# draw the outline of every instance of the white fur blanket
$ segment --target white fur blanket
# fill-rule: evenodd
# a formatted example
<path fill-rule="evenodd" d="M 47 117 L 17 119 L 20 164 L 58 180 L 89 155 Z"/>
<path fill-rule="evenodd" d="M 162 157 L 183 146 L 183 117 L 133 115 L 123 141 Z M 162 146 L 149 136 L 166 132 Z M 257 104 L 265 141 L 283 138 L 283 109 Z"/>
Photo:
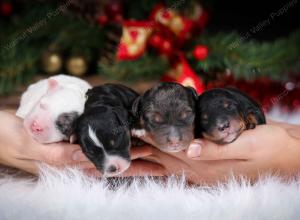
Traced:
<path fill-rule="evenodd" d="M 300 178 L 289 182 L 284 182 L 274 177 L 262 179 L 252 186 L 246 181 L 239 183 L 233 180 L 226 184 L 211 188 L 205 187 L 186 187 L 183 180 L 177 180 L 171 177 L 165 184 L 151 179 L 136 179 L 130 184 L 124 183 L 112 190 L 105 180 L 100 181 L 96 179 L 84 176 L 76 170 L 56 171 L 44 168 L 42 177 L 36 182 L 32 180 L 18 180 L 6 177 L 0 181 L 0 220 L 13 219 L 31 220 L 50 219 L 61 219 L 79 220 L 86 219 L 121 220 L 128 219 L 132 220 L 153 219 L 171 220 L 178 219 L 227 219 L 231 220 L 236 219 L 250 220 L 257 219 L 300 219 Z"/>
<path fill-rule="evenodd" d="M 8 175 L 0 176 L 0 220 L 12 219 L 25 220 L 45 219 L 72 220 L 94 219 L 105 220 L 123 220 L 128 219 L 132 220 L 153 219 L 171 220 L 180 219 L 241 219 L 245 220 L 262 219 L 300 219 L 300 177 L 290 181 L 284 181 L 274 177 L 266 177 L 262 178 L 252 186 L 248 181 L 237 182 L 233 178 L 230 182 L 213 187 L 187 187 L 183 179 L 179 180 L 171 177 L 164 183 L 155 179 L 134 179 L 130 184 L 123 182 L 113 188 L 106 181 L 87 177 L 76 170 L 59 171 L 48 168 L 43 168 L 40 178 L 36 180 L 28 178 L 19 178 Z M 283 119 L 281 113 L 276 111 L 271 114 L 272 119 L 280 119 L 278 115 L 285 121 L 299 123 L 300 118 L 299 114 L 291 115 Z"/>

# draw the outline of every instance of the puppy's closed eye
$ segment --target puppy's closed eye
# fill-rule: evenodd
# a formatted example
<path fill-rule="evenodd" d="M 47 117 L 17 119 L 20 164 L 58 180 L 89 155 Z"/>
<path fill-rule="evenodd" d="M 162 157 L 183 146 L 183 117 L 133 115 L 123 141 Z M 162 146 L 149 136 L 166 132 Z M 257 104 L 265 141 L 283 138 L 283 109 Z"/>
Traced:
<path fill-rule="evenodd" d="M 181 112 L 180 115 L 180 119 L 186 119 L 188 115 L 188 113 L 186 112 Z"/>
<path fill-rule="evenodd" d="M 110 140 L 110 145 L 113 146 L 115 145 L 115 141 L 114 140 Z"/>
<path fill-rule="evenodd" d="M 203 113 L 202 115 L 201 113 L 201 123 L 204 124 L 208 124 L 208 114 L 207 113 Z"/>
<path fill-rule="evenodd" d="M 164 122 L 164 120 L 161 114 L 157 112 L 152 113 L 146 114 L 146 116 L 149 120 L 154 122 L 156 123 L 160 123 Z"/>
<path fill-rule="evenodd" d="M 204 120 L 208 119 L 208 114 L 204 113 L 201 115 L 201 119 Z"/>
<path fill-rule="evenodd" d="M 223 105 L 225 109 L 229 110 L 233 110 L 235 108 L 235 104 L 230 102 L 224 102 Z"/>
<path fill-rule="evenodd" d="M 229 103 L 225 101 L 223 104 L 224 107 L 227 108 L 230 106 L 230 103 Z"/>
<path fill-rule="evenodd" d="M 163 122 L 163 118 L 162 117 L 159 113 L 155 113 L 153 117 L 154 121 L 158 123 L 162 123 Z"/>
<path fill-rule="evenodd" d="M 183 111 L 179 114 L 179 118 L 182 120 L 184 120 L 188 118 L 193 115 L 193 112 L 191 111 Z"/>

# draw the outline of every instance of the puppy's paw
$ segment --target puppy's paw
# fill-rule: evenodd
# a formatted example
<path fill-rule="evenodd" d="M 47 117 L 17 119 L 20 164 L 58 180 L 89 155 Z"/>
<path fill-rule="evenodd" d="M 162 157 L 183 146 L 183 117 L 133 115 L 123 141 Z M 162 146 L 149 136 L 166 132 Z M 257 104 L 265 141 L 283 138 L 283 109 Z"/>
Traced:
<path fill-rule="evenodd" d="M 257 125 L 253 123 L 249 123 L 247 126 L 247 129 L 254 129 L 256 126 Z"/>
<path fill-rule="evenodd" d="M 131 135 L 134 137 L 136 137 L 140 138 L 145 136 L 146 135 L 146 131 L 143 129 L 132 129 L 131 131 Z"/>
<path fill-rule="evenodd" d="M 256 118 L 254 114 L 253 113 L 249 113 L 247 116 L 246 121 L 246 129 L 254 129 L 258 123 Z"/>

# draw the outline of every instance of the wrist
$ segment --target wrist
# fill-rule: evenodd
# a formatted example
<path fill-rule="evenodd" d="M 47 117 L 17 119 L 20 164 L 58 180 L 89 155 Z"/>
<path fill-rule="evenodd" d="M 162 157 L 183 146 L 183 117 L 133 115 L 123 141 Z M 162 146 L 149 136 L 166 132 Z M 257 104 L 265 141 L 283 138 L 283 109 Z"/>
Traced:
<path fill-rule="evenodd" d="M 296 139 L 300 140 L 300 125 L 292 125 L 288 128 L 287 129 L 287 130 L 290 136 L 291 136 Z"/>
<path fill-rule="evenodd" d="M 285 164 L 285 168 L 288 173 L 288 174 L 292 175 L 297 174 L 300 172 L 300 159 L 299 161 L 300 153 L 300 139 L 298 139 L 292 136 L 290 136 L 290 138 L 288 146 L 286 147 L 286 151 L 287 155 L 290 155 L 285 159 L 287 159 L 284 164 Z"/>
<path fill-rule="evenodd" d="M 12 159 L 10 155 L 11 155 L 10 150 L 7 149 L 7 145 L 1 141 L 0 142 L 0 164 L 3 165 L 13 167 L 13 163 L 11 161 Z M 1 140 L 1 136 L 0 138 Z"/>
<path fill-rule="evenodd" d="M 0 164 L 2 164 L 8 166 L 14 166 L 17 157 L 18 158 L 21 154 L 19 151 L 21 144 L 22 146 L 23 138 L 24 140 L 23 135 L 20 135 L 20 132 L 23 128 L 21 121 L 21 120 L 16 117 L 12 114 L 7 112 L 1 112 L 0 110 L 0 119 L 4 126 L 0 129 Z"/>
<path fill-rule="evenodd" d="M 284 129 L 288 132 L 288 134 L 295 138 L 300 139 L 300 125 L 291 124 L 283 122 L 280 122 L 268 120 L 267 123 L 271 125 L 274 125 L 280 127 Z"/>

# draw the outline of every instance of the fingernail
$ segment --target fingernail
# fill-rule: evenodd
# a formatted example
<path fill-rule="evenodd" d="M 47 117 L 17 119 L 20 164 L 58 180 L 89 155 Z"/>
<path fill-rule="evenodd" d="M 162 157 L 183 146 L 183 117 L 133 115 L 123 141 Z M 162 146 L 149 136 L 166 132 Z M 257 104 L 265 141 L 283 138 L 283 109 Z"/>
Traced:
<path fill-rule="evenodd" d="M 201 145 L 198 143 L 192 143 L 189 147 L 188 149 L 187 156 L 191 158 L 195 157 L 199 157 L 201 153 Z"/>
<path fill-rule="evenodd" d="M 82 161 L 86 160 L 86 157 L 81 150 L 78 150 L 74 152 L 72 157 L 74 161 Z"/>

